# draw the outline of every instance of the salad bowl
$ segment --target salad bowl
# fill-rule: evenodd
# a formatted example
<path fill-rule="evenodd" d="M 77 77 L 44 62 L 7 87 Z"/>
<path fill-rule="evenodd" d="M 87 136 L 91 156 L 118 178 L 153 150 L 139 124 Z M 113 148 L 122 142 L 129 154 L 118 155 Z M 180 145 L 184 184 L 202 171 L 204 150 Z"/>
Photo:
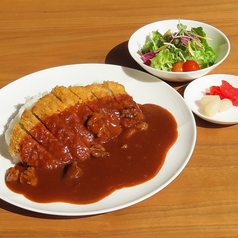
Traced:
<path fill-rule="evenodd" d="M 157 77 L 166 81 L 175 82 L 188 82 L 200 77 L 204 76 L 210 72 L 224 61 L 227 57 L 230 51 L 230 44 L 229 40 L 225 34 L 218 29 L 212 26 L 205 23 L 200 22 L 191 20 L 175 19 L 170 20 L 165 20 L 151 23 L 142 27 L 132 34 L 129 40 L 128 45 L 128 49 L 130 54 L 135 61 L 145 70 L 151 74 Z M 188 31 L 192 28 L 202 27 L 203 31 L 206 35 L 207 43 L 214 53 L 214 63 L 204 68 L 192 71 L 184 72 L 173 72 L 172 70 L 158 69 L 150 66 L 145 63 L 142 59 L 140 52 L 143 47 L 148 40 L 150 35 L 153 32 L 157 31 L 162 34 L 164 34 L 169 30 L 174 33 L 178 32 L 178 24 L 182 24 Z"/>

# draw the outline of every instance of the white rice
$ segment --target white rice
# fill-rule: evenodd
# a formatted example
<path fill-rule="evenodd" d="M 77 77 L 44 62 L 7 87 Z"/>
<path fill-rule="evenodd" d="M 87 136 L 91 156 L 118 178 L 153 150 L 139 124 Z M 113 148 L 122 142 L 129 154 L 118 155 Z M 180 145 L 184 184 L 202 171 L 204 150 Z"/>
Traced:
<path fill-rule="evenodd" d="M 30 97 L 26 97 L 25 99 L 25 103 L 19 110 L 16 116 L 12 119 L 8 125 L 8 127 L 5 133 L 5 140 L 8 146 L 10 145 L 10 141 L 12 132 L 14 125 L 20 121 L 21 116 L 25 109 L 26 109 L 30 110 L 33 106 L 40 98 L 46 94 L 48 93 L 46 91 L 44 94 L 40 94 Z M 14 158 L 13 156 L 14 163 L 16 163 L 20 161 L 19 156 L 15 156 Z"/>

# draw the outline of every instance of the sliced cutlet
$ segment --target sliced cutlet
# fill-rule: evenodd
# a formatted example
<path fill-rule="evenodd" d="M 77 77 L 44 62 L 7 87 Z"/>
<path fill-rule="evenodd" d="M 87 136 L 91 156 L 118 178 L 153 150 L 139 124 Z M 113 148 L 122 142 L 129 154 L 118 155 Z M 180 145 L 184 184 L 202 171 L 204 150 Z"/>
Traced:
<path fill-rule="evenodd" d="M 21 125 L 18 123 L 16 123 L 13 128 L 12 131 L 10 140 L 9 149 L 10 154 L 14 157 L 20 156 L 19 155 L 20 151 L 21 143 L 25 137 L 30 137 L 24 129 L 22 129 Z"/>
<path fill-rule="evenodd" d="M 69 86 L 69 88 L 75 95 L 85 103 L 95 100 L 96 100 L 96 98 L 94 94 L 89 90 L 88 90 L 86 86 Z"/>
<path fill-rule="evenodd" d="M 111 91 L 106 88 L 103 84 L 95 83 L 93 84 L 92 84 L 85 86 L 86 88 L 86 90 L 90 91 L 92 94 L 98 98 L 108 97 L 112 97 Z"/>
<path fill-rule="evenodd" d="M 25 165 L 30 166 L 46 169 L 51 168 L 51 163 L 48 162 L 54 160 L 54 157 L 43 147 L 30 135 L 23 129 L 19 123 L 16 123 L 13 128 L 9 149 L 9 150 L 13 157 L 19 156 L 20 161 Z M 49 158 L 49 161 L 47 161 L 43 158 Z M 21 155 L 25 155 L 24 157 Z"/>
<path fill-rule="evenodd" d="M 93 111 L 103 114 L 103 119 L 110 134 L 111 138 L 115 137 L 116 136 L 120 133 L 122 129 L 120 125 L 120 121 L 119 112 L 120 106 L 118 102 L 114 99 L 113 95 L 110 90 L 102 84 L 97 84 L 95 83 L 90 85 L 86 86 L 87 90 L 93 93 L 97 98 L 97 103 L 92 103 L 91 107 Z"/>
<path fill-rule="evenodd" d="M 57 97 L 50 93 L 48 94 L 47 94 L 38 100 L 32 108 L 32 112 L 36 115 L 42 120 L 44 117 L 48 117 L 61 112 L 65 110 L 68 107 L 60 101 Z"/>
<path fill-rule="evenodd" d="M 57 165 L 68 164 L 73 160 L 73 158 L 67 146 L 66 146 L 60 141 L 46 128 L 44 124 L 39 121 L 32 112 L 28 110 L 24 110 L 20 120 L 20 124 L 25 128 L 32 137 L 48 151 L 56 158 L 52 161 L 52 167 L 56 167 Z"/>
<path fill-rule="evenodd" d="M 130 107 L 134 107 L 138 108 L 138 107 L 137 103 L 133 100 L 132 96 L 129 95 L 126 91 L 124 86 L 115 82 L 110 81 L 106 81 L 105 80 L 104 85 L 108 90 L 110 90 L 113 95 L 115 99 L 123 108 Z"/>
<path fill-rule="evenodd" d="M 61 100 L 67 107 L 74 106 L 77 104 L 79 104 L 83 103 L 83 101 L 73 93 L 70 90 L 70 89 L 64 86 L 57 86 L 53 88 L 51 92 L 53 94 Z"/>
<path fill-rule="evenodd" d="M 92 108 L 93 111 L 99 111 L 103 113 L 104 111 L 108 109 L 114 110 L 119 107 L 118 106 L 119 104 L 115 101 L 112 93 L 103 85 L 94 83 L 95 84 L 88 85 L 85 87 L 87 91 L 94 95 L 96 101 L 96 98 L 99 105 L 96 104 L 98 103 L 92 103 L 92 105 L 90 104 Z"/>
<path fill-rule="evenodd" d="M 77 135 L 81 137 L 81 140 L 86 144 L 84 145 L 90 146 L 93 140 L 93 134 L 89 132 L 85 126 L 86 122 L 86 121 L 91 114 L 93 113 L 89 107 L 77 96 L 73 93 L 70 89 L 63 86 L 55 86 L 57 87 L 53 88 L 51 93 L 55 95 L 58 98 L 65 104 L 67 105 L 67 109 L 60 113 L 59 116 L 67 125 L 70 129 L 74 131 Z"/>
<path fill-rule="evenodd" d="M 86 146 L 78 135 L 68 127 L 64 120 L 60 118 L 59 114 L 64 112 L 68 107 L 60 101 L 57 97 L 52 94 L 47 94 L 36 102 L 36 104 L 32 107 L 32 111 L 45 125 L 53 134 L 53 135 L 69 148 L 70 152 L 74 158 L 81 160 L 85 160 L 85 159 L 89 158 L 89 148 Z"/>
<path fill-rule="evenodd" d="M 109 90 L 114 96 L 118 95 L 122 95 L 124 94 L 128 95 L 128 93 L 126 91 L 124 86 L 123 85 L 113 81 L 104 81 L 103 84 L 103 86 L 107 88 L 107 90 Z"/>

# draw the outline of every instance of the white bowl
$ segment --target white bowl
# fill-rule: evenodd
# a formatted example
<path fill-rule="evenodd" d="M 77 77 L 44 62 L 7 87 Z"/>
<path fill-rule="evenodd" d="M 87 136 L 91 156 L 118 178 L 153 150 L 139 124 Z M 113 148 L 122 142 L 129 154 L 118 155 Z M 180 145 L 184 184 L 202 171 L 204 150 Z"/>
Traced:
<path fill-rule="evenodd" d="M 148 72 L 155 76 L 167 81 L 176 82 L 188 82 L 196 78 L 201 77 L 207 74 L 224 61 L 227 57 L 230 51 L 230 43 L 227 37 L 221 31 L 214 27 L 205 23 L 200 22 L 191 20 L 174 19 L 172 20 L 165 20 L 152 23 L 144 26 L 139 29 L 131 36 L 129 40 L 128 45 L 129 52 L 134 60 L 143 68 Z M 157 30 L 161 33 L 164 34 L 167 30 L 171 29 L 172 32 L 178 32 L 177 25 L 179 22 L 187 26 L 188 31 L 193 27 L 202 27 L 205 32 L 207 37 L 213 39 L 207 43 L 213 48 L 213 49 L 218 56 L 216 60 L 215 64 L 207 68 L 189 72 L 172 72 L 160 70 L 151 67 L 144 64 L 140 56 L 137 52 L 142 48 L 145 43 L 146 39 L 151 32 Z"/>

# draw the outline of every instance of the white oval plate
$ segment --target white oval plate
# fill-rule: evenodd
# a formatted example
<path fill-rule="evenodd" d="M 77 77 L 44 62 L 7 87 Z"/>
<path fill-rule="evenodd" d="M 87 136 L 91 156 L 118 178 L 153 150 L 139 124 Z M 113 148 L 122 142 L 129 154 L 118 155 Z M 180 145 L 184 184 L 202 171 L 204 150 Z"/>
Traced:
<path fill-rule="evenodd" d="M 69 216 L 80 216 L 98 214 L 112 211 L 124 208 L 139 202 L 155 194 L 165 187 L 177 177 L 187 164 L 193 152 L 196 139 L 196 127 L 193 115 L 182 97 L 171 87 L 162 81 L 155 77 L 140 71 L 124 67 L 104 64 L 80 64 L 74 65 L 62 66 L 44 70 L 31 74 L 13 82 L 0 90 L 0 113 L 1 111 L 0 123 L 0 198 L 7 202 L 25 209 L 41 213 L 47 214 Z M 67 86 L 76 84 L 85 85 L 95 82 L 101 82 L 104 80 L 111 80 L 116 81 L 124 85 L 128 93 L 133 96 L 134 100 L 139 103 L 152 103 L 157 104 L 165 108 L 173 114 L 178 124 L 178 139 L 169 151 L 164 164 L 162 168 L 156 176 L 147 182 L 140 185 L 119 190 L 115 192 L 96 203 L 85 205 L 79 205 L 64 203 L 49 203 L 44 204 L 32 202 L 21 195 L 14 193 L 7 188 L 5 184 L 4 177 L 5 171 L 12 166 L 11 159 L 4 137 L 4 133 L 8 123 L 16 110 L 16 107 L 25 102 L 25 97 L 37 95 L 40 92 L 50 91 L 55 85 L 63 85 Z"/>
<path fill-rule="evenodd" d="M 205 93 L 209 91 L 209 87 L 212 86 L 220 86 L 222 82 L 222 80 L 226 80 L 228 82 L 233 86 L 238 88 L 238 77 L 233 75 L 225 74 L 215 74 L 211 75 L 207 75 L 203 77 L 196 79 L 190 83 L 189 83 L 184 92 L 184 98 L 186 102 L 193 112 L 198 116 L 203 119 L 213 123 L 226 125 L 238 123 L 238 107 L 233 106 L 232 108 L 227 111 L 217 113 L 217 114 L 211 117 L 209 117 L 205 115 L 202 107 L 200 102 L 201 98 L 205 95 Z"/>

